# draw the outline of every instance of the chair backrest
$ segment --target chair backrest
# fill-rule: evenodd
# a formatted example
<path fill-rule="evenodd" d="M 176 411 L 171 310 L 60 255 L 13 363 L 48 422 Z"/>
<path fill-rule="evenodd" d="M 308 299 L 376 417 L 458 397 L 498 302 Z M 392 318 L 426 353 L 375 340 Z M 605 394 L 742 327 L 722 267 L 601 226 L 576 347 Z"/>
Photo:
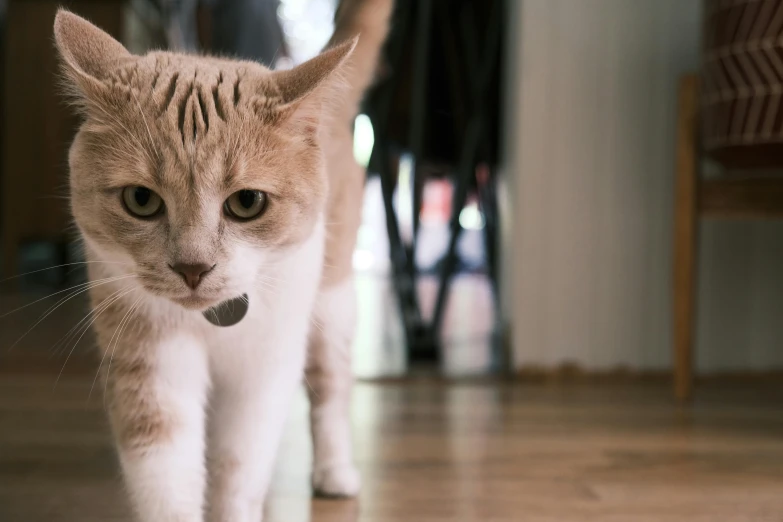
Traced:
<path fill-rule="evenodd" d="M 783 168 L 783 42 L 783 3 L 779 0 L 751 0 L 743 2 L 728 2 L 724 0 L 707 0 L 705 12 L 702 111 L 702 138 L 705 153 L 726 167 L 734 169 Z"/>

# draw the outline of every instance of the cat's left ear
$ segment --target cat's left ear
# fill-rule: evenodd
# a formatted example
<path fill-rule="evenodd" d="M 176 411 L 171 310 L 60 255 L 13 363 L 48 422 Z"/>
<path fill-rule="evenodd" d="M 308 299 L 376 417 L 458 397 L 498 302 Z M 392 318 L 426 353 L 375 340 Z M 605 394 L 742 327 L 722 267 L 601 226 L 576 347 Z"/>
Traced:
<path fill-rule="evenodd" d="M 273 77 L 282 98 L 282 104 L 276 108 L 291 116 L 297 122 L 305 125 L 308 130 L 313 131 L 328 111 L 329 101 L 337 99 L 340 95 L 341 89 L 345 88 L 341 72 L 346 65 L 350 56 L 355 48 L 358 38 L 354 38 L 339 45 L 327 50 L 306 62 L 292 69 L 273 72 Z"/>
<path fill-rule="evenodd" d="M 84 19 L 61 8 L 55 17 L 54 32 L 56 46 L 62 58 L 66 76 L 83 96 L 90 98 L 105 90 L 105 80 L 109 78 L 111 73 L 124 63 L 135 58 L 125 47 L 108 34 Z"/>

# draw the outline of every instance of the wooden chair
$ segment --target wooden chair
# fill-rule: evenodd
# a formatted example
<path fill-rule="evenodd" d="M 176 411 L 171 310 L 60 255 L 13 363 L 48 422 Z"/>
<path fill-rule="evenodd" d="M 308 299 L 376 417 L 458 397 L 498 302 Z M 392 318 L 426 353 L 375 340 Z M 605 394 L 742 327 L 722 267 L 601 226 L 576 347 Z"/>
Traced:
<path fill-rule="evenodd" d="M 701 176 L 702 155 L 700 135 L 702 107 L 700 77 L 694 73 L 682 77 L 679 89 L 677 132 L 675 198 L 673 325 L 674 329 L 674 388 L 677 399 L 686 400 L 692 396 L 694 376 L 693 370 L 697 300 L 698 262 L 698 234 L 700 219 L 768 219 L 783 218 L 783 177 L 771 177 L 766 170 L 763 178 L 744 169 L 742 175 L 731 175 L 732 166 L 721 177 L 705 179 Z M 783 168 L 783 154 L 779 162 Z"/>

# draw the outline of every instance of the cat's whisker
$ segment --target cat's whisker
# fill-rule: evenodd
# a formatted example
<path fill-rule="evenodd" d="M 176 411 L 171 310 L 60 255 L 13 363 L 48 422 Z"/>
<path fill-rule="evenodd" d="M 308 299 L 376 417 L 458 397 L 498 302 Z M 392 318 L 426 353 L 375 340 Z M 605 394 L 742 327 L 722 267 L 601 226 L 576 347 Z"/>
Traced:
<path fill-rule="evenodd" d="M 217 314 L 216 310 L 214 308 L 210 308 L 210 310 L 209 310 L 212 314 L 215 320 L 215 321 L 218 325 L 220 324 L 219 317 Z"/>
<path fill-rule="evenodd" d="M 99 317 L 115 303 L 135 290 L 135 287 L 127 287 L 115 293 L 110 302 L 103 307 L 82 330 L 82 333 L 73 345 L 65 362 L 63 368 L 67 363 L 68 359 L 80 342 L 83 337 Z"/>
<path fill-rule="evenodd" d="M 125 136 L 126 136 L 132 139 L 138 147 L 148 160 L 152 163 L 152 158 L 150 158 L 148 152 L 136 135 L 129 130 L 119 119 L 112 115 L 104 108 L 100 104 L 96 104 L 97 108 L 106 116 L 113 122 L 125 131 L 125 135 L 122 139 L 125 140 Z"/>
<path fill-rule="evenodd" d="M 256 277 L 276 280 L 281 281 L 281 270 L 279 270 L 283 263 L 282 262 L 274 264 L 260 265 L 257 270 Z"/>
<path fill-rule="evenodd" d="M 262 281 L 258 281 L 264 289 L 270 293 L 276 298 L 280 298 L 280 291 L 278 287 L 270 283 L 266 283 Z"/>
<path fill-rule="evenodd" d="M 53 293 L 17 308 L 7 312 L 0 314 L 0 319 L 4 318 L 17 312 L 41 302 L 57 295 L 90 285 L 95 283 L 104 282 L 108 282 L 121 279 L 128 276 L 113 276 L 115 277 L 101 279 L 77 284 L 65 289 Z"/>
<path fill-rule="evenodd" d="M 98 286 L 109 284 L 118 280 L 132 277 L 136 277 L 133 275 L 127 275 L 108 281 L 102 281 L 91 285 L 77 291 L 63 298 L 46 312 L 38 321 L 10 346 L 6 351 L 9 352 L 21 342 L 33 329 L 61 306 L 75 297 L 88 291 Z"/>
<path fill-rule="evenodd" d="M 102 105 L 98 104 L 95 106 L 112 122 L 116 124 L 125 131 L 124 137 L 128 137 L 133 139 L 137 143 L 135 144 L 141 145 L 135 133 L 131 132 L 128 128 L 119 118 L 112 114 L 105 108 Z"/>
<path fill-rule="evenodd" d="M 126 150 L 117 148 L 107 144 L 100 144 L 96 145 L 96 149 L 106 153 L 111 158 L 122 161 L 126 160 L 130 160 L 134 159 L 132 154 Z"/>
<path fill-rule="evenodd" d="M 57 265 L 45 268 L 36 270 L 13 276 L 0 280 L 0 283 L 42 272 L 59 268 L 76 265 L 83 265 L 95 263 L 108 264 L 118 264 L 128 266 L 134 266 L 130 263 L 121 262 L 101 261 L 83 261 L 79 262 L 66 263 Z"/>
<path fill-rule="evenodd" d="M 275 288 L 277 287 L 277 283 L 279 283 L 283 282 L 283 281 L 276 279 L 269 279 L 259 278 L 258 281 L 259 283 L 264 285 L 270 288 Z"/>
<path fill-rule="evenodd" d="M 323 325 L 315 318 L 316 317 L 311 315 L 310 319 L 313 324 L 321 333 L 325 335 L 325 331 Z"/>
<path fill-rule="evenodd" d="M 122 289 L 111 295 L 114 296 L 106 299 L 111 301 L 102 308 L 82 330 L 81 334 L 70 350 L 66 358 L 55 382 L 54 387 L 55 388 L 71 356 L 83 337 L 93 324 L 100 316 L 104 312 L 112 305 L 126 295 L 127 295 L 135 289 L 131 287 Z"/>
<path fill-rule="evenodd" d="M 280 296 L 279 292 L 280 288 L 276 285 L 269 283 L 259 282 L 259 285 L 261 289 L 268 291 L 276 298 L 279 298 Z"/>
<path fill-rule="evenodd" d="M 112 335 L 106 348 L 104 351 L 89 392 L 87 400 L 89 401 L 91 397 L 95 384 L 98 378 L 107 354 L 111 350 L 111 346 L 118 332 L 123 325 L 130 313 L 132 309 L 132 307 L 127 310 L 127 311 L 119 323 L 117 327 Z"/>
<path fill-rule="evenodd" d="M 235 136 L 234 137 L 232 146 L 229 148 L 232 159 L 231 163 L 226 171 L 230 172 L 233 171 L 236 162 L 239 155 L 238 151 L 240 140 L 241 132 L 233 132 L 233 129 L 232 132 Z M 244 124 L 245 117 L 242 117 L 242 123 Z"/>
<path fill-rule="evenodd" d="M 93 323 L 86 324 L 94 314 L 99 314 L 103 309 L 111 304 L 110 300 L 130 287 L 125 287 L 112 293 L 94 308 L 88 311 L 88 313 L 62 338 L 52 347 L 53 351 L 53 355 L 55 355 L 61 350 L 56 347 L 62 343 L 62 350 L 66 350 L 70 342 L 70 341 L 82 332 L 82 328 L 88 328 Z"/>
<path fill-rule="evenodd" d="M 104 384 L 104 409 L 106 409 L 106 401 L 108 381 L 109 381 L 111 368 L 116 349 L 128 325 L 133 318 L 139 304 L 143 298 L 143 294 L 133 304 L 126 315 L 127 321 L 124 317 L 125 322 L 124 327 L 121 322 L 121 329 L 114 344 L 107 369 L 106 378 Z"/>
<path fill-rule="evenodd" d="M 93 282 L 85 282 L 74 285 L 65 289 L 54 292 L 38 299 L 9 311 L 2 314 L 0 314 L 0 319 L 4 318 L 17 312 L 34 305 L 42 301 L 44 301 L 62 293 L 74 291 L 74 290 L 82 287 L 87 286 Z"/>
<path fill-rule="evenodd" d="M 73 338 L 81 332 L 81 327 L 85 325 L 96 311 L 94 310 L 89 310 L 80 321 L 77 322 L 66 334 L 51 347 L 50 352 L 50 358 L 59 354 L 59 353 L 67 348 Z M 110 297 L 117 293 L 115 291 Z"/>
<path fill-rule="evenodd" d="M 155 146 L 155 145 L 146 117 L 136 94 L 135 90 L 132 87 L 130 90 L 133 96 L 137 106 L 141 114 L 143 122 L 145 126 L 147 133 L 149 139 L 150 145 L 158 160 L 160 160 L 160 154 Z"/>
<path fill-rule="evenodd" d="M 350 365 L 352 344 L 342 342 L 338 334 L 337 334 L 332 331 L 330 335 L 323 324 L 314 316 L 311 316 L 311 320 L 313 324 L 319 331 L 323 338 L 328 344 L 329 346 L 336 347 L 346 346 L 346 350 L 336 350 L 332 349 L 332 353 L 340 357 L 343 361 Z"/>
<path fill-rule="evenodd" d="M 53 195 L 40 195 L 34 198 L 36 200 L 41 200 L 39 201 L 46 200 L 70 200 L 70 196 L 57 195 L 51 194 Z"/>
<path fill-rule="evenodd" d="M 319 399 L 320 397 L 316 390 L 313 387 L 307 378 L 306 372 L 303 376 L 303 378 L 307 386 L 316 398 Z"/>

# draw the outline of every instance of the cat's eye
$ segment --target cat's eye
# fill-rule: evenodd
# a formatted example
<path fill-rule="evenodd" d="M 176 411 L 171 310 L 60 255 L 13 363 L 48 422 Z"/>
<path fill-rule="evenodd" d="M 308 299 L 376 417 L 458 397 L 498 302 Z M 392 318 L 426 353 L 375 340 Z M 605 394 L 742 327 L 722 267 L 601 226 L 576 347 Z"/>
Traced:
<path fill-rule="evenodd" d="M 260 216 L 266 208 L 267 204 L 267 196 L 265 192 L 254 190 L 241 190 L 231 195 L 225 202 L 224 207 L 227 214 L 236 219 L 241 220 L 249 220 Z"/>
<path fill-rule="evenodd" d="M 163 201 L 161 197 L 151 190 L 147 188 L 139 186 L 130 186 L 123 189 L 122 194 L 122 199 L 125 207 L 131 215 L 141 218 L 150 218 L 156 216 L 163 208 Z"/>

